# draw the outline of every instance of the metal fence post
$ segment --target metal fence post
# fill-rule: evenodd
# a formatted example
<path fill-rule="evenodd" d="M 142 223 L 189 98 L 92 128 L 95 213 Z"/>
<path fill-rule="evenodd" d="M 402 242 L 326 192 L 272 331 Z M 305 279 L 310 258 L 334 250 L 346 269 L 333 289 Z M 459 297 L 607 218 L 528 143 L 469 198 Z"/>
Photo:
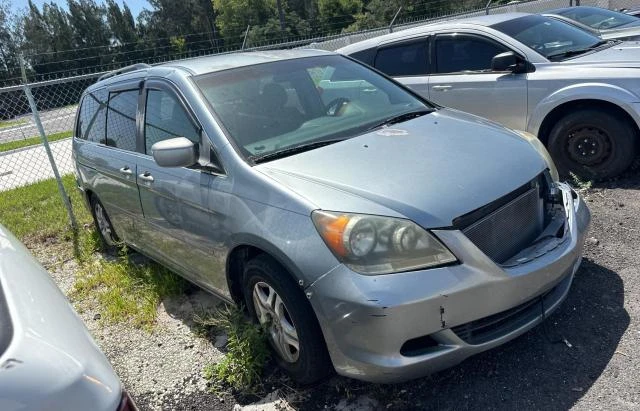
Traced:
<path fill-rule="evenodd" d="M 37 106 L 34 99 L 28 84 L 24 62 L 22 56 L 20 56 L 20 63 L 23 82 L 23 89 L 26 95 L 32 114 L 33 118 L 38 130 L 56 180 L 60 194 L 67 209 L 68 214 L 73 230 L 77 229 L 77 223 L 72 208 L 71 202 L 69 197 L 67 194 L 63 184 L 46 136 L 38 111 Z"/>
<path fill-rule="evenodd" d="M 389 33 L 392 33 L 393 31 L 393 26 L 396 20 L 402 9 L 402 5 L 395 14 L 390 23 L 388 29 Z"/>

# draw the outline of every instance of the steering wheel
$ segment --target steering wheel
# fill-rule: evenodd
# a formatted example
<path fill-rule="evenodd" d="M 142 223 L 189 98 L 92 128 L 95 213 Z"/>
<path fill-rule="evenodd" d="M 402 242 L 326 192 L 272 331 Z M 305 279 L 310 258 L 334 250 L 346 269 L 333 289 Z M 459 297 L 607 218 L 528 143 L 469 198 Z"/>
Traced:
<path fill-rule="evenodd" d="M 606 29 L 610 27 L 613 22 L 615 18 L 614 17 L 610 17 L 605 19 L 596 25 L 595 26 L 594 28 L 599 29 Z"/>
<path fill-rule="evenodd" d="M 332 116 L 340 116 L 344 107 L 351 101 L 347 98 L 343 97 L 338 97 L 329 102 L 326 106 L 327 115 Z"/>

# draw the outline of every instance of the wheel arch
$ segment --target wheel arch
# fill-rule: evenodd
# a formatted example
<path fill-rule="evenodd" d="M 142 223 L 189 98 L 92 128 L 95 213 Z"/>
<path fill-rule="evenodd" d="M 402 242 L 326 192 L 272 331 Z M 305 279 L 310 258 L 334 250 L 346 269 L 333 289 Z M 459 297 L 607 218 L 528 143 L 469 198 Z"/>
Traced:
<path fill-rule="evenodd" d="M 554 123 L 569 112 L 584 108 L 601 108 L 615 111 L 634 124 L 636 128 L 640 127 L 640 97 L 629 91 L 618 86 L 609 84 L 592 83 L 572 85 L 556 91 L 538 103 L 532 111 L 527 124 L 527 130 L 535 135 L 546 144 L 549 133 Z"/>
<path fill-rule="evenodd" d="M 244 267 L 247 262 L 258 255 L 267 255 L 284 268 L 285 272 L 298 285 L 301 278 L 303 278 L 295 264 L 286 255 L 274 245 L 262 239 L 252 236 L 243 236 L 234 241 L 234 245 L 230 248 L 226 258 L 225 269 L 226 277 L 229 292 L 234 302 L 238 304 L 242 303 L 243 299 L 242 283 L 243 279 Z"/>
<path fill-rule="evenodd" d="M 545 116 L 536 133 L 535 133 L 543 144 L 547 145 L 549 136 L 554 125 L 563 117 L 571 112 L 586 109 L 593 109 L 614 112 L 626 121 L 638 128 L 639 125 L 637 119 L 632 116 L 629 112 L 619 105 L 605 100 L 585 99 L 574 100 L 563 103 L 554 108 Z"/>

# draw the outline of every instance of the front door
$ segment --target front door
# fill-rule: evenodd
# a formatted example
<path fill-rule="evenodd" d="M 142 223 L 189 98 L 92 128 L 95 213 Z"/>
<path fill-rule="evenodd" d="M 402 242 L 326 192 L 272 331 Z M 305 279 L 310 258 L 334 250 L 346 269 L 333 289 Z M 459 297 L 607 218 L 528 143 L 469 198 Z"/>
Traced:
<path fill-rule="evenodd" d="M 429 99 L 443 106 L 454 108 L 496 121 L 508 127 L 520 130 L 526 129 L 527 111 L 527 74 L 516 74 L 509 72 L 492 72 L 491 67 L 491 60 L 496 55 L 510 50 L 505 46 L 491 39 L 479 35 L 455 33 L 457 34 L 440 34 L 435 37 L 432 52 L 431 74 L 429 78 Z"/>
<path fill-rule="evenodd" d="M 212 283 L 211 278 L 219 270 L 212 233 L 213 227 L 209 203 L 211 189 L 217 177 L 200 169 L 183 167 L 173 168 L 161 167 L 153 160 L 151 148 L 155 142 L 177 137 L 185 137 L 201 147 L 201 129 L 174 89 L 162 82 L 156 81 L 145 84 L 145 103 L 143 127 L 144 145 L 144 153 L 138 161 L 137 179 L 145 221 L 144 235 L 149 253 L 159 260 L 167 263 L 198 284 L 223 291 L 227 284 Z"/>

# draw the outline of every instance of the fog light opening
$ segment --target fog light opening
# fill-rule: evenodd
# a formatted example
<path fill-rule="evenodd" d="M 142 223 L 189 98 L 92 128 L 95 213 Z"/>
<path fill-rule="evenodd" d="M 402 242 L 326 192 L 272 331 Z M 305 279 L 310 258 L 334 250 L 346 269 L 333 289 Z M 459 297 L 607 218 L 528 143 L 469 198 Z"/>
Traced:
<path fill-rule="evenodd" d="M 401 355 L 409 357 L 417 356 L 425 354 L 436 351 L 439 345 L 430 335 L 426 335 L 420 337 L 408 340 L 403 344 L 400 350 Z"/>

